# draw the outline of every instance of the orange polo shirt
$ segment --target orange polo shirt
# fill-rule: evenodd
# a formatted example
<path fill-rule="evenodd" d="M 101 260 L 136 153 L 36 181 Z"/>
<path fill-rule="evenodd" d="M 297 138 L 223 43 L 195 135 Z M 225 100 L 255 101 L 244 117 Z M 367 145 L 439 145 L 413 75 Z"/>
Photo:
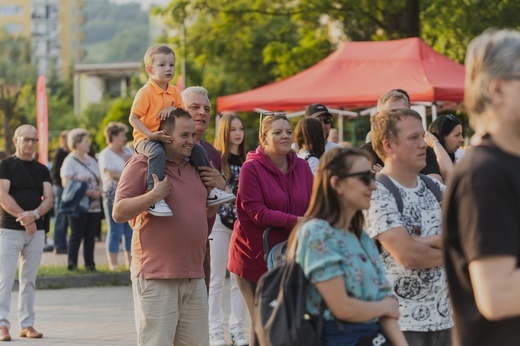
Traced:
<path fill-rule="evenodd" d="M 138 91 L 134 99 L 131 112 L 139 116 L 144 125 L 151 131 L 158 131 L 160 123 L 160 119 L 158 117 L 158 113 L 163 109 L 167 107 L 185 108 L 180 92 L 175 86 L 168 84 L 168 88 L 164 90 L 160 87 L 150 78 L 148 82 Z M 133 140 L 134 146 L 141 140 L 147 137 L 135 129 L 133 131 L 134 142 Z"/>

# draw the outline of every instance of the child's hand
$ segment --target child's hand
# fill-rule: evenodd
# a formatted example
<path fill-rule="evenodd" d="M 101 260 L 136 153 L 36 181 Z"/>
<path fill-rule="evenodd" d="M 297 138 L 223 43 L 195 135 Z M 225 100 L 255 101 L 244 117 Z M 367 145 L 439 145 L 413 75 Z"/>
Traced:
<path fill-rule="evenodd" d="M 166 143 L 172 143 L 172 139 L 167 133 L 165 130 L 161 130 L 163 131 L 158 131 L 152 132 L 152 133 L 149 138 L 149 140 Z"/>
<path fill-rule="evenodd" d="M 163 108 L 158 114 L 158 118 L 159 118 L 162 120 L 168 119 L 173 111 L 177 108 L 175 107 L 165 107 L 167 108 Z"/>
<path fill-rule="evenodd" d="M 157 202 L 161 199 L 163 199 L 169 195 L 171 188 L 168 178 L 168 176 L 165 176 L 163 180 L 161 181 L 160 182 L 157 176 L 158 175 L 152 174 L 152 176 L 154 183 L 154 187 L 152 191 L 157 194 Z"/>

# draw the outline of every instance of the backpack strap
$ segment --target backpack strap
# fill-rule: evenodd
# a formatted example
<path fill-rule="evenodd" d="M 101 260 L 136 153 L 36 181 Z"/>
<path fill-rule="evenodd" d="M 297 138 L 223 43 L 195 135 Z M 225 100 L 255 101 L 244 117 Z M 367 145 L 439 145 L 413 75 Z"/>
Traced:
<path fill-rule="evenodd" d="M 312 157 L 316 157 L 315 158 L 319 159 L 319 157 L 313 154 L 309 154 L 305 156 L 305 160 L 309 161 L 308 160 Z"/>
<path fill-rule="evenodd" d="M 419 174 L 420 177 L 424 182 L 429 190 L 433 193 L 439 204 L 441 203 L 442 199 L 442 192 L 440 188 L 433 180 L 433 179 L 423 174 Z"/>
<path fill-rule="evenodd" d="M 403 201 L 401 196 L 397 187 L 386 174 L 382 173 L 377 173 L 375 179 L 376 177 L 376 181 L 380 182 L 384 187 L 388 189 L 395 199 L 399 213 L 401 213 L 402 215 L 403 209 Z M 435 185 L 432 181 L 431 183 Z"/>

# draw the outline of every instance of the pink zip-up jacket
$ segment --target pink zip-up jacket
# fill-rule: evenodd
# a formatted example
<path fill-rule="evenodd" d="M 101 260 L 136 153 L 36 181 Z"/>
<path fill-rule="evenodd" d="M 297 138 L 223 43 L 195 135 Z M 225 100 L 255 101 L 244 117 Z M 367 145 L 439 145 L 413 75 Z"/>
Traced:
<path fill-rule="evenodd" d="M 270 233 L 269 242 L 271 247 L 280 242 L 286 240 L 297 222 L 297 218 L 304 215 L 309 204 L 314 177 L 306 161 L 297 157 L 296 152 L 287 153 L 288 165 L 287 173 L 282 173 L 264 153 L 260 146 L 254 151 L 249 152 L 240 172 L 237 196 L 237 217 L 230 243 L 228 269 L 234 274 L 256 283 L 263 273 L 267 272 L 267 265 L 264 259 L 262 236 L 265 229 L 270 226 L 274 228 Z"/>

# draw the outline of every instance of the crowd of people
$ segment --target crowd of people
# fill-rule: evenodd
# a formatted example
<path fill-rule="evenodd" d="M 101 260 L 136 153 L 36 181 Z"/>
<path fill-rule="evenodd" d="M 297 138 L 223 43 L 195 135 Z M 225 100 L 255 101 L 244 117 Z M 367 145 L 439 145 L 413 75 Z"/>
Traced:
<path fill-rule="evenodd" d="M 11 341 L 9 314 L 12 288 L 19 258 L 20 302 L 17 315 L 21 338 L 43 338 L 35 328 L 35 282 L 45 241 L 46 217 L 54 206 L 54 243 L 56 255 L 68 254 L 68 270 L 77 270 L 81 243 L 86 270 L 95 271 L 94 246 L 103 213 L 107 222 L 106 252 L 110 270 L 119 270 L 118 255 L 122 250 L 131 276 L 138 345 L 226 346 L 226 328 L 234 346 L 259 345 L 253 327 L 256 287 L 267 269 L 268 250 L 287 241 L 310 284 L 306 299 L 306 311 L 313 317 L 323 311 L 322 345 L 517 345 L 520 334 L 519 273 L 520 247 L 520 116 L 516 99 L 520 88 L 520 32 L 507 30 L 487 30 L 470 43 L 466 58 L 465 104 L 475 136 L 465 155 L 462 120 L 452 114 L 439 115 L 425 132 L 421 116 L 410 107 L 412 101 L 405 89 L 393 89 L 380 96 L 366 144 L 358 149 L 338 144 L 338 131 L 331 128 L 333 116 L 324 104 L 312 103 L 294 129 L 284 112 L 262 112 L 258 133 L 259 147 L 247 153 L 245 124 L 238 114 L 224 114 L 219 121 L 213 146 L 202 138 L 209 126 L 211 107 L 207 90 L 199 86 L 179 90 L 171 84 L 175 67 L 175 54 L 168 45 L 152 45 L 145 54 L 144 63 L 149 79 L 136 95 L 128 121 L 134 128 L 133 150 L 126 147 L 128 126 L 112 121 L 104 129 L 107 146 L 95 159 L 91 152 L 89 133 L 81 127 L 62 132 L 51 171 L 34 159 L 38 141 L 36 127 L 24 123 L 14 133 L 15 154 L 0 160 L 0 341 Z M 223 312 L 223 288 L 228 270 L 231 278 L 230 317 L 226 324 Z M 247 311 L 251 322 L 247 332 Z"/>

